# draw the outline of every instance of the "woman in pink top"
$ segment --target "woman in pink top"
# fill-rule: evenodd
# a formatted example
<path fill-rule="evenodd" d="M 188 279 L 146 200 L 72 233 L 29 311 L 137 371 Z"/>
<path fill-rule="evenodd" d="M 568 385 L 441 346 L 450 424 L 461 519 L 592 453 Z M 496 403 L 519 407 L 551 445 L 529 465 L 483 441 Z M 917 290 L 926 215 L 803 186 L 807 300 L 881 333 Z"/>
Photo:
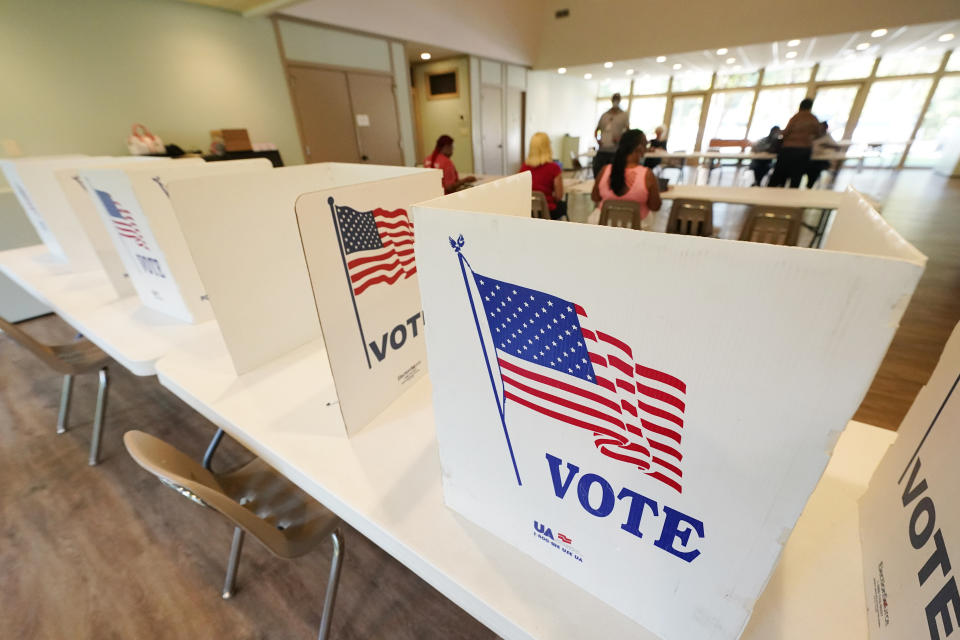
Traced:
<path fill-rule="evenodd" d="M 463 185 L 474 182 L 477 178 L 470 176 L 460 179 L 451 157 L 453 152 L 453 138 L 447 135 L 440 135 L 433 151 L 424 161 L 424 168 L 433 168 L 442 170 L 442 183 L 445 193 L 449 194 L 460 189 Z"/>
<path fill-rule="evenodd" d="M 612 163 L 603 168 L 596 180 L 593 188 L 592 199 L 599 206 L 607 199 L 636 201 L 640 204 L 641 218 L 646 219 L 651 210 L 658 211 L 662 203 L 656 178 L 651 171 L 640 164 L 647 142 L 643 132 L 637 129 L 633 129 L 626 132 L 621 138 Z"/>

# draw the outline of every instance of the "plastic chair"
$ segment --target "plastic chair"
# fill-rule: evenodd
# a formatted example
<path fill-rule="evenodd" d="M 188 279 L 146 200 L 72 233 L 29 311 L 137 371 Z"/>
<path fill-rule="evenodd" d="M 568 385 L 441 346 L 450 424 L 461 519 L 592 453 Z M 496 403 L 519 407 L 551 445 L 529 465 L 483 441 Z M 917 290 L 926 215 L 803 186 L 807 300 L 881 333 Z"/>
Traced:
<path fill-rule="evenodd" d="M 15 325 L 0 317 L 0 330 L 34 355 L 55 371 L 64 375 L 57 424 L 57 433 L 62 434 L 67 431 L 74 376 L 98 370 L 99 382 L 88 462 L 89 466 L 95 466 L 99 460 L 101 436 L 105 414 L 109 379 L 106 364 L 110 357 L 88 340 L 84 339 L 64 345 L 49 346 L 39 342 Z"/>
<path fill-rule="evenodd" d="M 217 474 L 210 471 L 212 456 L 223 435 L 222 429 L 214 436 L 202 465 L 166 442 L 140 431 L 133 430 L 124 433 L 124 443 L 129 453 L 138 464 L 185 497 L 198 504 L 214 509 L 234 523 L 235 528 L 222 596 L 226 600 L 233 596 L 238 563 L 246 531 L 254 536 L 276 556 L 291 559 L 309 552 L 329 536 L 333 545 L 333 554 L 318 638 L 322 640 L 328 637 L 340 574 L 344 549 L 338 518 L 258 458 L 231 472 Z"/>
<path fill-rule="evenodd" d="M 531 214 L 533 218 L 537 218 L 550 220 L 551 218 L 548 204 L 545 195 L 539 191 L 532 191 L 531 200 Z"/>
<path fill-rule="evenodd" d="M 672 206 L 666 232 L 676 234 L 711 237 L 713 233 L 713 211 L 712 202 L 708 201 L 691 199 L 675 199 Z"/>
<path fill-rule="evenodd" d="M 798 240 L 802 219 L 802 209 L 786 207 L 771 207 L 753 206 L 748 215 L 739 239 L 744 241 L 765 243 L 778 245 L 795 246 Z"/>
<path fill-rule="evenodd" d="M 602 204 L 598 225 L 635 229 L 640 231 L 641 227 L 640 205 L 638 202 L 629 200 L 617 200 L 607 199 Z"/>

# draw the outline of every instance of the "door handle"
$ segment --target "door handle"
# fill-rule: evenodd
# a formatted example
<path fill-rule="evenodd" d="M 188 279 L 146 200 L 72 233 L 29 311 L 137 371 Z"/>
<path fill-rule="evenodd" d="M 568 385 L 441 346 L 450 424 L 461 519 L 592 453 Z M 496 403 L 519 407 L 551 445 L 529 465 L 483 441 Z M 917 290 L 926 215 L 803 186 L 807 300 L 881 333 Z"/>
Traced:
<path fill-rule="evenodd" d="M 361 157 L 362 161 L 367 161 L 369 159 L 367 155 L 362 155 Z"/>

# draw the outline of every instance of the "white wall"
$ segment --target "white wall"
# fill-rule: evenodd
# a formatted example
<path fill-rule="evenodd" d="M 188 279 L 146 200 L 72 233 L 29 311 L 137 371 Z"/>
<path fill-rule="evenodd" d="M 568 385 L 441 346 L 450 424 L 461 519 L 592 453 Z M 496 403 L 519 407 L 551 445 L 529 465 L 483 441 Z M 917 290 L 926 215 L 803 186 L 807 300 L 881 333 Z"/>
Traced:
<path fill-rule="evenodd" d="M 528 150 L 530 137 L 541 130 L 550 136 L 555 159 L 559 158 L 561 137 L 565 134 L 580 136 L 580 151 L 585 151 L 595 144 L 593 133 L 596 122 L 596 97 L 598 89 L 597 82 L 585 80 L 579 77 L 562 76 L 552 71 L 532 71 L 527 74 L 526 116 L 524 149 Z M 569 162 L 563 159 L 565 165 Z"/>
<path fill-rule="evenodd" d="M 887 27 L 958 19 L 960 4 L 955 0 L 871 0 L 865 3 L 859 0 L 805 0 L 801 3 L 740 0 L 732 3 L 709 0 L 688 0 L 656 3 L 615 0 L 547 0 L 539 22 L 542 27 L 534 68 L 540 69 L 636 58 L 722 47 L 729 47 Z M 557 19 L 554 15 L 558 9 L 569 9 L 569 17 Z"/>
<path fill-rule="evenodd" d="M 308 0 L 281 11 L 282 14 L 441 47 L 488 58 L 530 66 L 536 57 L 544 21 L 553 16 L 544 12 L 545 0 L 486 0 L 482 2 L 439 0 L 364 0 L 360 3 L 328 0 Z"/>

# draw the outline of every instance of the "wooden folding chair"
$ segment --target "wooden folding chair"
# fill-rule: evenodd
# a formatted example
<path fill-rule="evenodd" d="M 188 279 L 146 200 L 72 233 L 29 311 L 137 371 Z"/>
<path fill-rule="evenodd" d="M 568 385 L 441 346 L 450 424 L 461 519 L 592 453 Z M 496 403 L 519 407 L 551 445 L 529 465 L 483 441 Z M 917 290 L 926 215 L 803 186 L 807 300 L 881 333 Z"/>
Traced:
<path fill-rule="evenodd" d="M 537 218 L 550 220 L 551 218 L 548 204 L 545 195 L 539 191 L 532 191 L 531 198 L 531 215 L 533 218 Z"/>
<path fill-rule="evenodd" d="M 69 344 L 48 346 L 38 341 L 15 325 L 0 317 L 0 329 L 8 336 L 37 357 L 55 371 L 64 375 L 57 424 L 57 433 L 62 434 L 67 431 L 74 376 L 98 370 L 99 382 L 88 463 L 92 467 L 98 463 L 102 430 L 105 414 L 109 379 L 106 364 L 110 357 L 88 340 L 81 339 Z"/>

